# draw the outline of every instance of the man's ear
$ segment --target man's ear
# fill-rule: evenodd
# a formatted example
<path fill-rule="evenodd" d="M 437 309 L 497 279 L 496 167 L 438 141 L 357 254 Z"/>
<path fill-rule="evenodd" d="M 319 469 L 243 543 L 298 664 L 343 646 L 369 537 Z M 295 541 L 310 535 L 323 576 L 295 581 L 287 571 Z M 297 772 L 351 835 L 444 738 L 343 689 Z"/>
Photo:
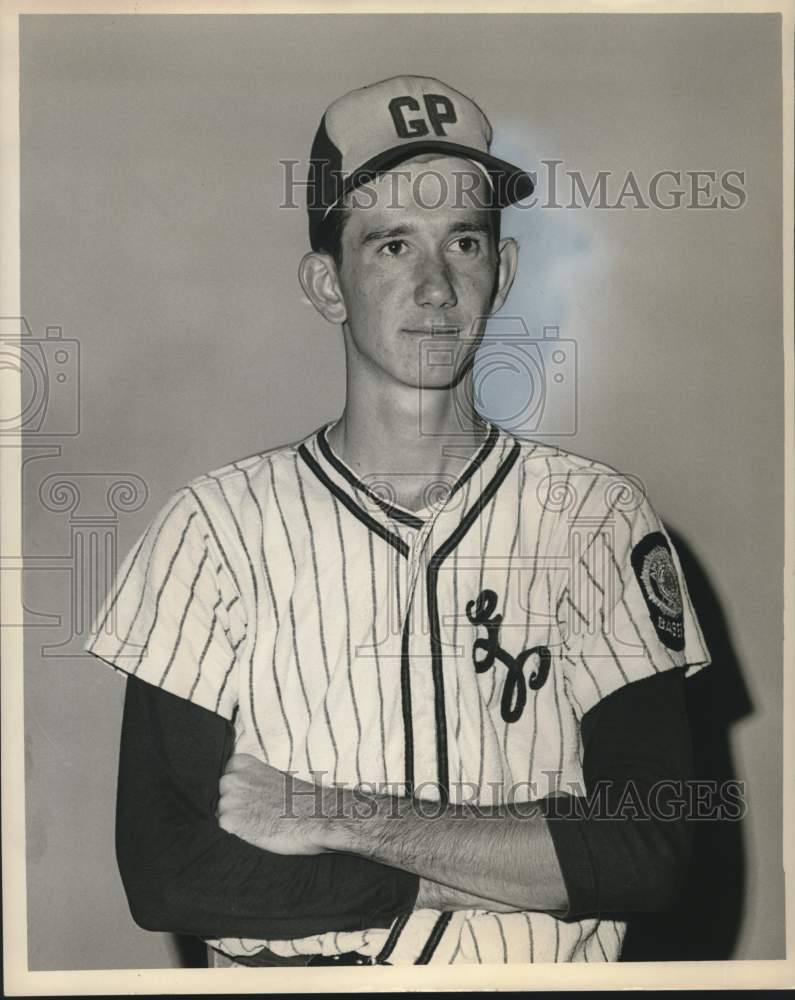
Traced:
<path fill-rule="evenodd" d="M 498 245 L 498 270 L 491 312 L 496 313 L 502 306 L 507 298 L 515 277 L 518 264 L 518 246 L 514 238 L 503 238 Z"/>
<path fill-rule="evenodd" d="M 318 312 L 328 321 L 338 325 L 344 323 L 347 317 L 347 312 L 340 286 L 335 262 L 329 253 L 309 252 L 300 261 L 298 276 L 304 292 Z"/>

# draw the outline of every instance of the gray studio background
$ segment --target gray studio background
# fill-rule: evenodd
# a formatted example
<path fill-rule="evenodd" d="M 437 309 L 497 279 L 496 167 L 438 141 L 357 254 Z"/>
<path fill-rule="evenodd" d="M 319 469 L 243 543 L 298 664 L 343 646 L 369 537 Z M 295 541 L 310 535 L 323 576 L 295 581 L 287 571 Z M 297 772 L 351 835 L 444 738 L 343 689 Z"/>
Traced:
<path fill-rule="evenodd" d="M 599 170 L 613 171 L 613 196 L 630 169 L 643 185 L 658 170 L 744 170 L 747 201 L 740 210 L 535 209 L 507 211 L 504 230 L 521 241 L 520 275 L 504 313 L 524 317 L 533 338 L 551 324 L 577 349 L 577 432 L 559 443 L 639 476 L 677 542 L 715 663 L 691 683 L 690 707 L 701 774 L 746 781 L 749 812 L 741 823 L 702 826 L 687 897 L 673 914 L 638 919 L 630 931 L 627 957 L 772 959 L 784 957 L 781 777 L 783 488 L 779 18 L 773 15 L 24 16 L 21 36 L 22 306 L 34 338 L 61 326 L 67 379 L 56 383 L 54 344 L 39 349 L 51 380 L 48 417 L 25 457 L 28 636 L 25 662 L 29 960 L 32 970 L 167 967 L 191 960 L 191 948 L 169 935 L 142 932 L 129 917 L 113 854 L 114 800 L 123 681 L 99 662 L 75 655 L 87 611 L 84 578 L 92 541 L 121 558 L 171 491 L 205 470 L 298 437 L 338 414 L 344 398 L 341 337 L 304 303 L 294 273 L 307 242 L 303 210 L 280 210 L 280 158 L 305 159 L 323 107 L 346 90 L 401 72 L 435 75 L 478 99 L 495 125 L 495 151 L 539 171 L 544 199 L 543 159 L 558 159 L 591 182 Z M 489 391 L 495 407 L 523 391 L 510 371 L 502 392 Z M 72 426 L 78 348 L 80 427 Z"/>

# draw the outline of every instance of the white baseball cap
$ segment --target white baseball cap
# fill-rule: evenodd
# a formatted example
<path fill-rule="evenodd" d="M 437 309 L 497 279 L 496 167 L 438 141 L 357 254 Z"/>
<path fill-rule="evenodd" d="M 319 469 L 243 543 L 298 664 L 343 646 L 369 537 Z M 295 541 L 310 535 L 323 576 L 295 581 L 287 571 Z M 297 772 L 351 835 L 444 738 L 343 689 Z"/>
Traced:
<path fill-rule="evenodd" d="M 493 192 L 491 206 L 501 208 L 528 197 L 535 187 L 528 172 L 489 154 L 493 127 L 475 102 L 437 79 L 410 75 L 390 78 L 353 91 L 334 101 L 324 112 L 311 149 L 308 183 L 308 205 L 310 241 L 313 249 L 319 249 L 318 239 L 326 216 L 345 194 L 405 160 L 425 152 L 436 152 L 469 159 L 486 168 Z"/>

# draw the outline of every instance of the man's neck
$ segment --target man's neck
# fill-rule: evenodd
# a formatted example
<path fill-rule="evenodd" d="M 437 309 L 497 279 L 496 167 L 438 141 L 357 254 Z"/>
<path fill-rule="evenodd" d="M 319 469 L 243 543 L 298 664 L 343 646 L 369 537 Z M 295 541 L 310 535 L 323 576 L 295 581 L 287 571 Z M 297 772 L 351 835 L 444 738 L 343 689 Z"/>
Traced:
<path fill-rule="evenodd" d="M 477 415 L 463 421 L 451 392 L 440 392 L 438 397 L 425 403 L 420 413 L 415 397 L 373 405 L 355 395 L 349 397 L 340 419 L 328 432 L 328 441 L 335 453 L 363 480 L 373 477 L 392 486 L 397 503 L 410 509 L 418 509 L 429 485 L 443 477 L 457 477 L 488 435 L 488 427 Z"/>

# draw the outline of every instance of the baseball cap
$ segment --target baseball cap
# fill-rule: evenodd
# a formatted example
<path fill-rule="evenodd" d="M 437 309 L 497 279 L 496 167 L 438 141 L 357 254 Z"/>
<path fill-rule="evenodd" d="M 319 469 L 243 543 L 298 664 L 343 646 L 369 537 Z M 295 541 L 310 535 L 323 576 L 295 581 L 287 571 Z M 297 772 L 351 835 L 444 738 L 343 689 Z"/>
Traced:
<path fill-rule="evenodd" d="M 329 212 L 345 194 L 405 160 L 422 153 L 436 152 L 472 160 L 486 169 L 492 188 L 492 206 L 501 208 L 528 197 L 534 189 L 533 179 L 526 171 L 490 154 L 492 127 L 477 103 L 436 78 L 406 75 L 391 78 L 354 90 L 334 101 L 325 111 L 312 144 L 308 178 L 308 204 L 310 244 L 317 251 L 323 223 Z"/>

